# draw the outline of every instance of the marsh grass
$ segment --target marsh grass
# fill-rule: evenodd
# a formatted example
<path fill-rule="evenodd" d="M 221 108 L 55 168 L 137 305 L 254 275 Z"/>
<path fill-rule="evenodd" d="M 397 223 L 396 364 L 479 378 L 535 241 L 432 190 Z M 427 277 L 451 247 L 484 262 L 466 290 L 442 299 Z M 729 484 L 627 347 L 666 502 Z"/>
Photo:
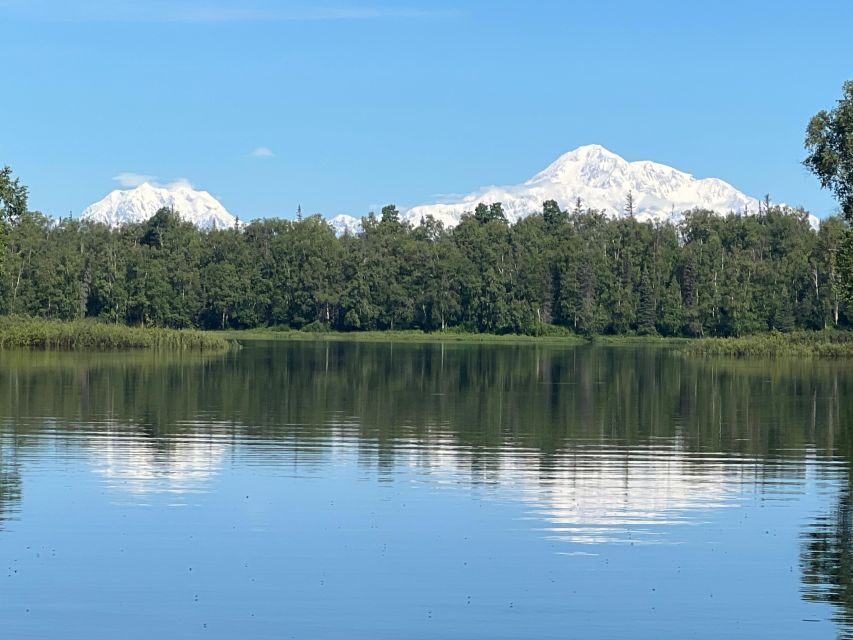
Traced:
<path fill-rule="evenodd" d="M 8 348 L 15 347 L 68 350 L 102 350 L 147 349 L 208 351 L 222 351 L 229 347 L 229 342 L 220 335 L 201 331 L 130 327 L 82 320 L 69 322 L 19 317 L 2 317 L 0 321 L 0 347 Z"/>
<path fill-rule="evenodd" d="M 844 358 L 853 356 L 853 332 L 828 330 L 816 332 L 801 331 L 789 333 L 773 333 L 734 338 L 702 338 L 691 341 L 684 348 L 685 354 L 701 356 L 726 356 L 742 358 L 757 357 L 801 357 Z"/>
<path fill-rule="evenodd" d="M 585 338 L 567 331 L 543 335 L 495 334 L 466 332 L 455 330 L 428 332 L 417 330 L 355 331 L 351 332 L 296 330 L 274 327 L 268 328 L 217 332 L 217 334 L 231 340 L 236 340 L 335 341 L 382 342 L 437 343 L 445 342 L 486 343 L 540 343 L 570 345 L 579 345 L 586 342 Z"/>

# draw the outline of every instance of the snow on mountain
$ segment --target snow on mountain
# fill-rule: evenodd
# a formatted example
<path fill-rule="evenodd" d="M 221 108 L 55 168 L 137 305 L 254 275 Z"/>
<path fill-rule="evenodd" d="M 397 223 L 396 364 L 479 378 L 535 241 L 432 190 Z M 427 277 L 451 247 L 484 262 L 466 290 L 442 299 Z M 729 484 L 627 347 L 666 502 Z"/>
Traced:
<path fill-rule="evenodd" d="M 725 182 L 715 178 L 699 179 L 668 166 L 649 161 L 629 162 L 599 145 L 586 145 L 564 154 L 545 169 L 520 185 L 502 187 L 494 186 L 484 188 L 453 202 L 430 204 L 413 207 L 404 213 L 404 218 L 417 226 L 423 216 L 429 215 L 449 226 L 457 225 L 463 213 L 473 211 L 477 204 L 501 202 L 508 221 L 513 222 L 534 212 L 541 211 L 543 202 L 552 199 L 565 209 L 573 208 L 577 198 L 581 198 L 583 207 L 603 210 L 612 217 L 623 214 L 628 194 L 632 193 L 635 217 L 639 220 L 668 221 L 678 222 L 685 210 L 700 207 L 716 211 L 722 214 L 730 212 L 758 212 L 758 200 L 744 194 Z"/>
<path fill-rule="evenodd" d="M 362 229 L 361 222 L 358 218 L 345 214 L 338 214 L 328 221 L 337 236 L 342 236 L 348 233 L 352 235 L 358 234 Z"/>
<path fill-rule="evenodd" d="M 628 194 L 632 194 L 635 217 L 641 221 L 679 221 L 686 210 L 699 207 L 719 212 L 756 213 L 759 207 L 758 199 L 746 195 L 720 179 L 713 178 L 699 179 L 671 167 L 650 161 L 629 162 L 599 145 L 586 145 L 564 154 L 545 169 L 522 184 L 502 187 L 490 186 L 453 201 L 416 206 L 404 212 L 402 218 L 417 226 L 427 214 L 451 228 L 460 222 L 463 213 L 472 212 L 478 203 L 490 204 L 500 201 L 508 220 L 512 223 L 542 209 L 543 201 L 554 200 L 564 209 L 572 209 L 579 197 L 583 207 L 602 210 L 611 217 L 623 215 Z M 195 190 L 185 182 L 162 187 L 146 182 L 133 189 L 114 191 L 84 210 L 81 217 L 113 226 L 146 220 L 162 207 L 171 207 L 184 219 L 204 229 L 235 227 L 236 219 L 208 192 Z M 361 232 L 361 220 L 350 215 L 340 214 L 327 221 L 338 236 Z M 812 226 L 816 228 L 820 221 L 810 215 Z"/>
<path fill-rule="evenodd" d="M 87 207 L 81 214 L 81 218 L 113 226 L 146 221 L 161 208 L 166 207 L 174 209 L 182 219 L 192 223 L 203 229 L 214 229 L 233 228 L 237 219 L 225 209 L 222 204 L 207 192 L 193 189 L 190 185 L 181 182 L 165 187 L 159 187 L 147 182 L 135 188 L 126 190 L 114 190 L 103 199 Z"/>

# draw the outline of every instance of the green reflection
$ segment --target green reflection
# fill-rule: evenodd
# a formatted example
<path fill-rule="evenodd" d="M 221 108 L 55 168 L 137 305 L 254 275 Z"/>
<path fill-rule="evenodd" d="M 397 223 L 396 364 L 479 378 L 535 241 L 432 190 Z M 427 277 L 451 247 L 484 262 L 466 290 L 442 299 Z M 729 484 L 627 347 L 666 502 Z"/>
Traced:
<path fill-rule="evenodd" d="M 20 465 L 17 458 L 18 450 L 12 437 L 7 438 L 4 433 L 0 440 L 0 530 L 4 529 L 5 523 L 17 510 L 21 499 L 21 480 Z"/>
<path fill-rule="evenodd" d="M 844 459 L 848 464 L 825 471 L 850 476 L 851 365 L 817 360 L 730 361 L 689 359 L 663 348 L 586 346 L 571 348 L 537 345 L 314 343 L 252 344 L 242 351 L 213 356 L 186 354 L 90 354 L 3 352 L 0 369 L 0 526 L 17 511 L 22 491 L 22 462 L 54 431 L 96 438 L 90 453 L 100 474 L 130 491 L 159 489 L 189 491 L 203 487 L 237 443 L 242 454 L 308 468 L 331 459 L 336 441 L 355 448 L 360 462 L 391 481 L 398 466 L 415 463 L 439 472 L 447 468 L 461 481 L 519 484 L 556 530 L 574 524 L 576 517 L 566 505 L 585 501 L 588 509 L 608 510 L 608 501 L 631 503 L 637 520 L 661 510 L 725 500 L 714 488 L 736 473 L 759 485 L 783 477 L 803 479 L 810 460 Z M 803 539 L 802 566 L 804 597 L 836 605 L 843 623 L 853 622 L 851 497 L 845 490 L 833 510 L 807 526 Z M 581 487 L 605 463 L 586 452 L 607 448 L 607 472 L 625 478 L 622 493 L 589 501 L 599 490 L 566 492 L 566 487 Z M 654 481 L 671 473 L 670 494 L 655 494 Z M 643 487 L 631 469 L 642 463 L 652 484 Z M 644 452 L 660 454 L 650 465 Z M 657 499 L 643 504 L 643 492 Z"/>
<path fill-rule="evenodd" d="M 809 446 L 832 455 L 843 438 L 841 424 L 851 401 L 850 365 L 816 361 L 693 361 L 661 348 L 587 347 L 568 349 L 522 345 L 398 345 L 355 343 L 275 343 L 220 356 L 121 354 L 5 353 L 0 366 L 0 411 L 12 425 L 20 445 L 28 445 L 27 435 L 44 429 L 47 416 L 58 419 L 61 425 L 106 421 L 160 439 L 197 428 L 200 421 L 249 436 L 325 438 L 337 422 L 355 425 L 360 438 L 374 442 L 383 456 L 393 456 L 395 440 L 405 437 L 427 442 L 432 438 L 449 437 L 457 444 L 479 451 L 484 463 L 502 446 L 532 447 L 546 458 L 571 442 L 584 441 L 633 446 L 675 439 L 687 451 L 734 453 L 765 458 L 800 457 Z"/>
<path fill-rule="evenodd" d="M 853 625 L 853 516 L 851 512 L 851 496 L 849 487 L 840 493 L 836 504 L 832 511 L 821 516 L 807 526 L 803 536 L 801 563 L 803 586 L 803 594 L 806 599 L 819 602 L 829 602 L 835 606 L 836 621 L 848 626 Z"/>

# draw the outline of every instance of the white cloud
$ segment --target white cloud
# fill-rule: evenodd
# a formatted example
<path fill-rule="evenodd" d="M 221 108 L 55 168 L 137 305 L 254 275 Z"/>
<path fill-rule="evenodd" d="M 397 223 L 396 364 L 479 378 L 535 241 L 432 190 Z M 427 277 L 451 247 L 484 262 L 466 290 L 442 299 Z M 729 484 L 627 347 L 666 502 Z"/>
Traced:
<path fill-rule="evenodd" d="M 258 158 L 270 158 L 275 156 L 274 152 L 268 147 L 261 146 L 256 148 L 250 152 L 249 157 Z"/>
<path fill-rule="evenodd" d="M 170 189 L 184 187 L 194 189 L 193 185 L 187 178 L 183 177 L 176 178 L 172 180 L 165 180 L 152 175 L 129 172 L 121 172 L 111 178 L 123 187 L 134 188 L 146 183 L 159 188 L 166 188 Z"/>
<path fill-rule="evenodd" d="M 176 179 L 171 182 L 161 185 L 169 189 L 181 188 L 185 188 L 194 189 L 192 183 L 186 178 L 181 177 Z"/>
<path fill-rule="evenodd" d="M 154 184 L 156 181 L 156 177 L 154 176 L 132 172 L 121 172 L 111 178 L 112 180 L 124 187 L 136 187 L 147 182 Z"/>

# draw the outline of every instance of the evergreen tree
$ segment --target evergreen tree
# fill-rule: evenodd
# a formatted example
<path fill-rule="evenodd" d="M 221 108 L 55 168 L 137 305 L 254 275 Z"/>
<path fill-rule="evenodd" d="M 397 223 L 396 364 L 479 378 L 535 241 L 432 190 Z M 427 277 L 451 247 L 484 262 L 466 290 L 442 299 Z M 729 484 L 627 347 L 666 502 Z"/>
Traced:
<path fill-rule="evenodd" d="M 648 270 L 644 270 L 642 276 L 640 286 L 640 303 L 637 321 L 637 331 L 642 335 L 649 335 L 657 333 L 656 327 L 657 317 L 657 302 L 655 293 Z"/>

